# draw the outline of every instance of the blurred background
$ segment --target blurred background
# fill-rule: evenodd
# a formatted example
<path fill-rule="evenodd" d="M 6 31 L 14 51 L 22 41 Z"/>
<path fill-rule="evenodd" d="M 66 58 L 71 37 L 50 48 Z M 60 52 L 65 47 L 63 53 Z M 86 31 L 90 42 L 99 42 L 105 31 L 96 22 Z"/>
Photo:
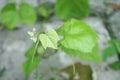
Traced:
<path fill-rule="evenodd" d="M 118 49 L 120 45 L 119 43 L 120 37 L 120 0 L 88 0 L 91 12 L 90 15 L 80 19 L 90 26 L 95 30 L 99 37 L 99 42 L 98 40 L 99 47 L 99 51 L 101 55 L 105 54 L 108 58 L 101 63 L 91 62 L 92 61 L 81 60 L 75 57 L 73 57 L 73 62 L 71 59 L 68 55 L 61 51 L 58 51 L 57 54 L 52 54 L 55 52 L 50 51 L 46 58 L 42 59 L 38 67 L 30 74 L 25 74 L 22 69 L 22 65 L 24 61 L 26 61 L 25 53 L 34 43 L 30 38 L 27 32 L 32 31 L 34 27 L 35 28 L 37 32 L 41 32 L 46 31 L 53 28 L 55 29 L 61 26 L 64 22 L 65 21 L 61 19 L 55 14 L 54 10 L 55 6 L 57 0 L 0 0 L 0 80 L 120 80 L 120 55 L 119 51 L 117 54 L 119 55 L 113 55 L 112 52 L 114 53 L 114 49 L 109 46 L 110 45 L 109 40 L 114 39 L 116 44 L 118 44 Z M 21 14 L 23 20 L 24 21 L 20 21 L 17 14 L 12 12 L 7 14 L 2 14 L 6 11 L 8 11 L 4 8 L 7 4 L 11 3 L 15 3 L 17 10 L 19 9 L 19 5 L 23 2 L 29 4 L 29 7 L 31 7 L 33 12 L 30 12 L 29 13 L 29 8 L 23 6 L 23 10 L 27 11 L 22 13 Z M 83 74 L 75 74 L 74 79 L 70 78 L 71 73 L 72 69 L 72 63 L 74 62 L 76 66 L 76 69 L 80 70 L 80 72 L 83 71 Z M 87 75 L 87 78 L 82 79 L 82 76 L 84 76 Z M 27 17 L 23 16 L 22 15 L 25 13 L 25 15 L 28 15 Z M 113 64 L 111 63 L 115 63 L 111 66 L 109 66 L 109 64 Z M 10 10 L 12 7 L 8 6 Z M 29 16 L 29 14 L 30 13 L 30 14 L 34 16 Z M 110 55 L 106 54 L 106 53 L 110 53 Z M 7 21 L 9 22 L 4 22 Z M 118 51 L 120 50 L 119 48 Z M 22 10 L 22 6 L 21 9 Z"/>

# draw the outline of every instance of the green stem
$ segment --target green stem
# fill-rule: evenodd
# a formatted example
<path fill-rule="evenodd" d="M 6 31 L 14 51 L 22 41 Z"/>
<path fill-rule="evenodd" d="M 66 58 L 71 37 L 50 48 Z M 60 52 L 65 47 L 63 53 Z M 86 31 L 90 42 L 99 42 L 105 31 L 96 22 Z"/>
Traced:
<path fill-rule="evenodd" d="M 36 52 L 39 42 L 38 38 L 35 45 L 35 47 L 32 57 L 32 63 L 34 58 L 34 57 L 36 53 Z"/>
<path fill-rule="evenodd" d="M 72 58 L 72 62 L 73 70 L 73 76 L 74 76 L 76 72 L 75 65 L 73 61 L 73 60 Z"/>

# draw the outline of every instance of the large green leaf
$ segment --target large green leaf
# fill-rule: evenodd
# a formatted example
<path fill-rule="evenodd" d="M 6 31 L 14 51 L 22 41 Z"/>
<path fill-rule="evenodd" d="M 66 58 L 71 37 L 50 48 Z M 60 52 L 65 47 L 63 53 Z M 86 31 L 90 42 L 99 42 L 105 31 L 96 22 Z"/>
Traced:
<path fill-rule="evenodd" d="M 109 67 L 115 70 L 120 70 L 120 61 L 117 61 L 111 64 L 109 64 Z"/>
<path fill-rule="evenodd" d="M 58 16 L 63 19 L 79 18 L 83 18 L 87 16 L 88 16 L 88 15 L 90 12 L 90 8 L 88 2 L 88 0 L 57 0 L 55 8 L 55 11 Z"/>
<path fill-rule="evenodd" d="M 31 24 L 35 23 L 36 19 L 36 13 L 33 7 L 30 5 L 26 3 L 21 3 L 19 6 L 19 10 L 20 16 L 22 21 L 27 24 Z"/>
<path fill-rule="evenodd" d="M 16 7 L 15 3 L 9 3 L 7 4 L 3 7 L 1 12 L 4 13 L 2 12 L 11 11 L 16 11 Z"/>
<path fill-rule="evenodd" d="M 0 17 L 0 21 L 7 29 L 11 30 L 15 28 L 18 24 L 20 19 L 19 18 L 19 14 L 15 11 L 8 11 L 1 13 Z"/>
<path fill-rule="evenodd" d="M 40 40 L 42 44 L 45 49 L 48 47 L 55 49 L 57 49 L 57 43 L 59 39 L 57 34 L 55 30 L 51 29 L 51 30 L 47 32 L 49 33 L 44 34 L 40 34 L 39 39 Z"/>
<path fill-rule="evenodd" d="M 33 70 L 37 68 L 40 62 L 40 58 L 38 57 L 34 57 L 33 60 L 30 58 L 25 62 L 23 63 L 22 68 L 25 74 L 30 74 Z"/>
<path fill-rule="evenodd" d="M 75 50 L 78 50 L 82 52 L 91 52 L 94 46 L 96 45 L 98 38 L 97 33 L 96 35 L 95 31 L 92 30 L 88 25 L 81 21 L 72 19 L 72 20 L 69 21 L 63 24 L 62 27 L 61 27 L 57 30 L 58 34 L 64 37 L 64 39 L 60 41 L 60 44 L 67 48 Z"/>
<path fill-rule="evenodd" d="M 95 49 L 95 52 L 94 49 L 95 48 L 97 48 L 96 44 L 97 44 L 98 37 L 94 31 L 87 25 L 84 22 L 72 19 L 72 20 L 69 21 L 63 24 L 63 26 L 58 29 L 57 32 L 59 35 L 63 37 L 64 38 L 60 41 L 61 47 L 62 45 L 62 50 L 73 56 L 77 56 L 81 58 L 82 59 L 93 60 L 97 60 L 98 56 L 98 49 Z"/>

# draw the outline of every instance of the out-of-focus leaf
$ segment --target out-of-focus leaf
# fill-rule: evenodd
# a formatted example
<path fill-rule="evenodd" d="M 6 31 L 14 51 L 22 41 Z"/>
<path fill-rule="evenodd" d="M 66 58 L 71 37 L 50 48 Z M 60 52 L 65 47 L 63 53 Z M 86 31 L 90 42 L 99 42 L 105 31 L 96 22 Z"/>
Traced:
<path fill-rule="evenodd" d="M 73 70 L 73 65 L 71 65 L 60 70 L 61 74 L 64 73 L 68 75 L 69 77 L 70 78 L 65 80 L 94 80 L 93 79 L 93 75 L 92 77 L 93 73 L 93 72 L 90 66 L 81 64 L 82 63 L 76 63 L 74 64 L 75 66 L 76 73 L 78 77 L 76 78 L 78 79 L 75 79 L 75 76 L 77 76 L 72 74 L 74 73 Z M 64 77 L 64 76 L 63 75 L 63 77 Z"/>
<path fill-rule="evenodd" d="M 3 67 L 0 71 L 0 77 L 2 77 L 6 70 L 5 66 L 4 69 Z"/>
<path fill-rule="evenodd" d="M 33 54 L 35 49 L 33 45 L 32 47 L 28 49 L 25 53 L 25 56 L 28 58 L 32 58 Z"/>
<path fill-rule="evenodd" d="M 53 13 L 54 9 L 54 4 L 49 2 L 50 3 L 47 2 L 42 4 L 38 7 L 38 13 L 41 14 L 39 15 L 44 17 L 47 18 Z"/>
<path fill-rule="evenodd" d="M 120 42 L 118 40 L 112 39 L 109 41 L 110 45 L 112 45 L 116 48 L 119 53 L 120 53 Z"/>
<path fill-rule="evenodd" d="M 89 15 L 90 11 L 90 6 L 89 8 L 88 0 L 57 0 L 55 7 L 55 12 L 59 17 L 63 19 L 68 19 L 66 20 L 73 18 L 83 18 Z"/>
<path fill-rule="evenodd" d="M 1 12 L 4 13 L 2 12 L 11 11 L 16 11 L 16 7 L 15 3 L 9 3 L 7 4 L 3 7 Z"/>
<path fill-rule="evenodd" d="M 5 11 L 7 12 L 1 13 L 0 17 L 0 21 L 7 29 L 12 30 L 17 26 L 20 20 L 19 15 L 16 11 Z"/>
<path fill-rule="evenodd" d="M 19 11 L 20 17 L 23 22 L 27 24 L 34 24 L 36 20 L 36 13 L 33 7 L 30 5 L 26 3 L 21 3 L 19 6 Z"/>
<path fill-rule="evenodd" d="M 42 6 L 38 8 L 38 10 L 39 14 L 40 14 L 44 17 L 48 17 L 49 15 L 49 14 L 45 7 Z"/>
<path fill-rule="evenodd" d="M 109 67 L 115 70 L 120 70 L 120 61 L 117 61 L 111 64 L 109 64 Z"/>
<path fill-rule="evenodd" d="M 38 67 L 38 66 L 40 62 L 40 58 L 38 57 L 34 57 L 33 60 L 30 58 L 25 62 L 23 63 L 22 68 L 25 74 L 29 74 Z"/>
<path fill-rule="evenodd" d="M 117 53 L 114 46 L 113 45 L 109 45 L 109 47 L 105 48 L 103 51 L 102 57 L 104 61 L 105 59 L 106 61 L 107 57 L 110 57 L 116 55 Z"/>

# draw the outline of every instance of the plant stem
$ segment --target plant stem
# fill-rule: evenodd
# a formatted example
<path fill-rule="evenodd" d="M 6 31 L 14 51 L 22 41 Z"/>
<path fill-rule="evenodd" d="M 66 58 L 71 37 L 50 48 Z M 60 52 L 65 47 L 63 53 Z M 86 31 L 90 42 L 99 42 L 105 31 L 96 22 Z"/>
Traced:
<path fill-rule="evenodd" d="M 72 58 L 72 62 L 73 70 L 73 76 L 74 76 L 76 72 L 75 65 L 73 61 L 73 60 Z"/>
<path fill-rule="evenodd" d="M 34 57 L 36 53 L 37 48 L 38 48 L 39 41 L 38 38 L 35 44 L 35 48 L 32 56 L 32 63 L 34 58 Z"/>

